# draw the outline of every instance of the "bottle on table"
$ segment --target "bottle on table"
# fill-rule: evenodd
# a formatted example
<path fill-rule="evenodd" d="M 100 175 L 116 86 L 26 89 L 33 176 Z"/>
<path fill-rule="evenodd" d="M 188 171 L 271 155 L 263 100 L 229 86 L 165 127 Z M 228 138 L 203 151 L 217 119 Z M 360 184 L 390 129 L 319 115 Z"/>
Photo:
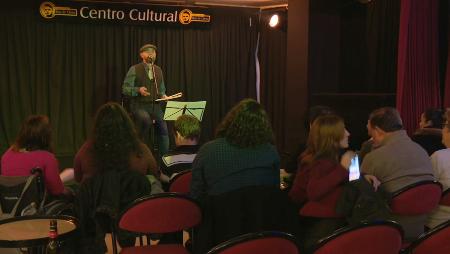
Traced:
<path fill-rule="evenodd" d="M 57 238 L 58 238 L 57 221 L 58 220 L 54 219 L 50 221 L 50 222 L 49 241 L 46 248 L 46 254 L 56 254 L 58 253 L 59 245 Z"/>

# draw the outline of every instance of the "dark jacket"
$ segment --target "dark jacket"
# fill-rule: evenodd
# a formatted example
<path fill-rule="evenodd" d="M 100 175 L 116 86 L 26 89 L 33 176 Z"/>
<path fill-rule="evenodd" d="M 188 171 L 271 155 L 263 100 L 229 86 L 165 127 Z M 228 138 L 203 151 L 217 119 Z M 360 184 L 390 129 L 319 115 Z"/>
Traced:
<path fill-rule="evenodd" d="M 198 145 L 182 145 L 176 147 L 167 154 L 165 154 L 162 158 L 161 168 L 161 172 L 170 177 L 174 174 L 179 173 L 183 171 L 192 169 L 192 163 L 200 146 Z"/>
<path fill-rule="evenodd" d="M 434 152 L 438 150 L 444 149 L 446 148 L 442 143 L 442 131 L 441 129 L 433 128 L 423 128 L 418 130 L 417 130 L 412 137 L 412 140 L 417 143 L 427 151 L 428 155 L 430 155 L 434 153 Z"/>
<path fill-rule="evenodd" d="M 390 216 L 390 210 L 387 195 L 380 189 L 376 193 L 370 183 L 363 178 L 349 182 L 345 184 L 342 194 L 337 203 L 336 208 L 336 212 L 341 215 L 346 217 L 347 223 L 350 225 L 355 225 L 364 221 L 387 220 Z"/>
<path fill-rule="evenodd" d="M 110 218 L 114 221 L 120 213 L 120 211 L 136 199 L 145 195 L 149 195 L 151 191 L 151 185 L 145 176 L 134 171 L 128 170 L 119 170 L 115 171 L 111 171 L 99 174 L 89 179 L 81 185 L 75 200 L 75 212 L 79 220 L 79 243 L 77 247 L 81 248 L 76 253 L 105 253 L 106 247 L 104 240 L 105 234 L 110 228 L 112 222 Z"/>

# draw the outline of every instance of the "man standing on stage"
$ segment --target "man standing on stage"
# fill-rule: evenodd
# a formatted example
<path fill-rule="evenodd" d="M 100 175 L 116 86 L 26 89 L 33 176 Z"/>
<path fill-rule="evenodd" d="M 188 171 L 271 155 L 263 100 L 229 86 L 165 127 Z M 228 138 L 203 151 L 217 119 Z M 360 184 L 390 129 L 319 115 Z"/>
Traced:
<path fill-rule="evenodd" d="M 155 64 L 157 47 L 151 44 L 146 44 L 140 48 L 140 57 L 143 59 L 141 63 L 131 66 L 124 80 L 122 88 L 122 93 L 127 96 L 130 96 L 130 110 L 134 117 L 137 129 L 140 136 L 146 144 L 149 140 L 149 132 L 153 119 L 156 125 L 155 136 L 157 137 L 159 152 L 160 155 L 167 154 L 169 146 L 169 141 L 167 125 L 163 118 L 163 114 L 159 102 L 155 102 L 155 99 L 166 98 L 166 91 L 163 77 L 163 73 L 160 67 Z"/>

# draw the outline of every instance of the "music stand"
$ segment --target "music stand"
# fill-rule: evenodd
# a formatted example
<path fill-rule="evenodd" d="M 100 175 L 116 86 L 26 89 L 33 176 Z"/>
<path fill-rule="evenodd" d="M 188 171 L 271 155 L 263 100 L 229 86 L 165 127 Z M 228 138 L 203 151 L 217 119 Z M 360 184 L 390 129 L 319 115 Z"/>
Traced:
<path fill-rule="evenodd" d="M 164 120 L 170 120 L 174 121 L 175 120 L 180 116 L 185 114 L 193 116 L 199 120 L 200 122 L 202 119 L 203 115 L 206 105 L 206 101 L 186 102 L 172 101 L 168 101 L 166 107 L 164 116 Z"/>

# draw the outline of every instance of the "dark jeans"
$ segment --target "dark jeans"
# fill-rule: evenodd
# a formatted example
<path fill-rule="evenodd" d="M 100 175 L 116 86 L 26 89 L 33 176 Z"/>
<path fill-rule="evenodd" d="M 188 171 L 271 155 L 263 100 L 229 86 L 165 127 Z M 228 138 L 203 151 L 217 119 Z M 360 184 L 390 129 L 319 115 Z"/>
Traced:
<path fill-rule="evenodd" d="M 148 144 L 150 148 L 150 130 L 154 119 L 155 127 L 155 135 L 157 139 L 159 152 L 160 157 L 168 152 L 169 148 L 168 128 L 166 123 L 163 119 L 163 113 L 159 104 L 157 103 L 131 103 L 131 111 L 134 117 L 135 122 L 137 131 L 144 143 Z"/>

